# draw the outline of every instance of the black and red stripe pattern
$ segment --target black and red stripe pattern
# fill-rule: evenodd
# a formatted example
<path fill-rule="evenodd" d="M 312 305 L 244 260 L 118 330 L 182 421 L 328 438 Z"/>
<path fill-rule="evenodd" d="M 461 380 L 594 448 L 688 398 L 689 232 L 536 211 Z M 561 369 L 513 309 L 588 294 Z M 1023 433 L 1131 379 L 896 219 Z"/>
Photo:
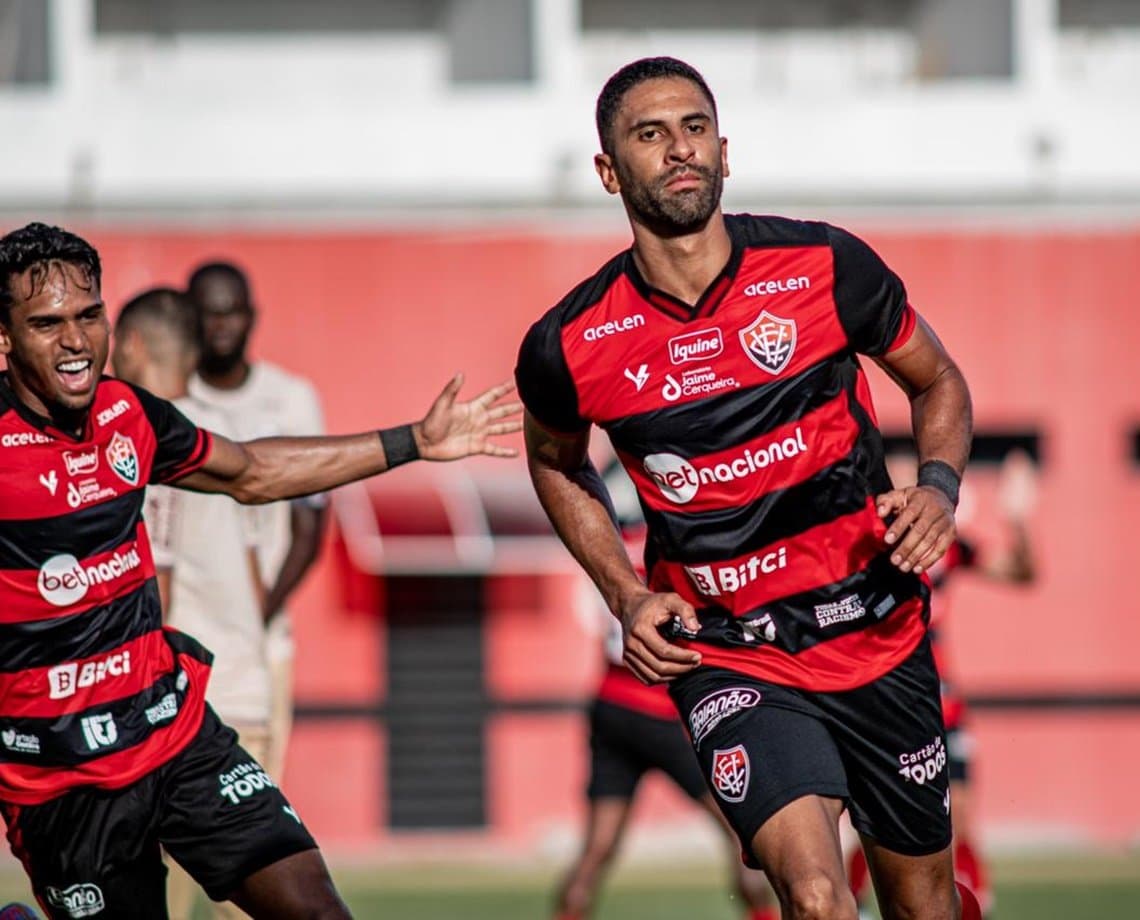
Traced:
<path fill-rule="evenodd" d="M 0 506 L 0 801 L 34 805 L 82 784 L 117 788 L 132 782 L 181 750 L 200 726 L 211 655 L 192 640 L 163 628 L 150 545 L 141 516 L 145 485 L 174 480 L 200 467 L 209 455 L 211 440 L 168 403 L 110 377 L 101 380 L 82 436 L 70 437 L 24 407 L 0 375 L 0 481 L 5 499 Z"/>
<path fill-rule="evenodd" d="M 726 217 L 734 251 L 725 268 L 694 307 L 648 286 L 628 252 L 619 255 L 532 326 L 520 353 L 517 382 L 530 414 L 554 432 L 574 432 L 593 422 L 607 431 L 623 465 L 636 485 L 649 530 L 650 584 L 657 590 L 677 592 L 697 606 L 704 627 L 697 643 L 706 661 L 809 689 L 840 690 L 870 682 L 909 655 L 925 629 L 925 588 L 920 578 L 895 571 L 885 559 L 884 526 L 874 511 L 873 496 L 889 487 L 873 406 L 857 354 L 878 356 L 907 342 L 917 322 L 901 282 L 863 242 L 829 225 L 743 215 Z"/>

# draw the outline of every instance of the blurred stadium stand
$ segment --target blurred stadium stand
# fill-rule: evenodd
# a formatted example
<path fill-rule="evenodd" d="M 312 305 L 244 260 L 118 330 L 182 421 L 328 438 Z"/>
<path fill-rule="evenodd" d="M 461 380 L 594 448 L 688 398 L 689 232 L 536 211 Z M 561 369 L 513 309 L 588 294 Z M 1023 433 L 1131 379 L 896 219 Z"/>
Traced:
<path fill-rule="evenodd" d="M 325 0 L 0 0 L 0 119 L 21 128 L 0 153 L 0 196 L 7 205 L 153 210 L 245 205 L 358 209 L 397 204 L 550 205 L 596 203 L 591 106 L 603 78 L 634 56 L 667 52 L 693 61 L 716 89 L 735 158 L 732 193 L 740 200 L 1140 200 L 1136 88 L 1140 83 L 1140 5 L 1124 0 L 726 0 L 697 4 L 675 0 Z"/>
<path fill-rule="evenodd" d="M 1120 0 L 515 0 L 0 0 L 0 210 L 5 228 L 45 215 L 87 234 L 105 256 L 105 297 L 113 305 L 150 283 L 180 284 L 196 262 L 233 257 L 249 270 L 261 310 L 255 353 L 309 375 L 320 388 L 334 432 L 396 424 L 421 411 L 449 374 L 464 368 L 470 390 L 505 378 L 527 324 L 628 240 L 619 203 L 605 198 L 592 171 L 594 96 L 607 75 L 632 57 L 666 52 L 696 63 L 717 93 L 733 169 L 725 207 L 834 217 L 877 245 L 963 365 L 975 393 L 979 464 L 967 480 L 984 542 L 994 489 L 992 462 L 1008 444 L 1030 447 L 1040 465 L 1041 584 L 1027 591 L 962 584 L 950 630 L 965 689 L 977 702 L 979 820 L 990 844 L 1126 844 L 1140 840 L 1130 764 L 1140 757 L 1140 681 L 1135 662 L 1135 510 L 1140 507 L 1140 323 L 1133 296 L 1140 232 L 1140 4 Z M 524 854 L 569 845 L 580 815 L 585 736 L 579 710 L 601 663 L 593 627 L 575 611 L 580 579 L 544 526 L 521 462 L 409 469 L 337 494 L 331 548 L 299 593 L 298 721 L 285 784 L 330 852 Z M 687 840 L 704 824 L 674 792 L 654 783 L 638 814 L 659 830 L 688 815 Z M 882 424 L 890 434 L 906 431 L 906 403 L 887 382 L 874 380 Z"/>

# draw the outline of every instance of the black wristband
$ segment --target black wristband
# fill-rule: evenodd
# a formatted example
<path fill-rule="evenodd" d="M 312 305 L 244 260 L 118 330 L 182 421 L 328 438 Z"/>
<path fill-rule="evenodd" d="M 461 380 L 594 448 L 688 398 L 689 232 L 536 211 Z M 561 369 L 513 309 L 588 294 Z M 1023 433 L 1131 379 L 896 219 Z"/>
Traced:
<path fill-rule="evenodd" d="M 411 424 L 407 424 L 392 428 L 379 430 L 378 434 L 385 453 L 388 470 L 403 464 L 418 459 L 420 455 L 414 437 Z"/>
<path fill-rule="evenodd" d="M 961 477 L 951 465 L 941 460 L 929 460 L 922 463 L 918 470 L 917 485 L 934 487 L 945 494 L 956 509 L 958 503 Z"/>

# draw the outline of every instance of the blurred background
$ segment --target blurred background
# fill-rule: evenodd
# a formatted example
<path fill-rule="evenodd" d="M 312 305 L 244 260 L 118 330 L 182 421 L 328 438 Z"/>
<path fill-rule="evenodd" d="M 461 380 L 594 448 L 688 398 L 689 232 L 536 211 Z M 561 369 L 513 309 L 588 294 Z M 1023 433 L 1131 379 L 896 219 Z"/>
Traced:
<path fill-rule="evenodd" d="M 975 813 L 985 847 L 999 857 L 999 889 L 1022 875 L 1056 877 L 1087 862 L 1092 886 L 1140 876 L 1140 800 L 1134 788 L 1140 736 L 1135 520 L 1140 507 L 1140 316 L 1133 301 L 1140 253 L 1140 2 L 1128 0 L 106 0 L 0 0 L 0 230 L 48 219 L 88 236 L 105 258 L 104 296 L 113 308 L 148 284 L 181 284 L 203 259 L 231 258 L 248 270 L 260 313 L 252 351 L 315 382 L 332 432 L 389 426 L 419 416 L 450 374 L 464 369 L 469 392 L 508 377 L 527 325 L 630 240 L 620 203 L 605 196 L 593 172 L 593 102 L 607 75 L 635 57 L 669 53 L 697 66 L 716 93 L 731 166 L 724 209 L 833 220 L 869 240 L 906 282 L 911 298 L 962 365 L 974 395 L 977 435 L 962 526 L 983 546 L 1004 540 L 996 491 L 1000 461 L 1012 447 L 1030 454 L 1040 475 L 1030 524 L 1040 575 L 1027 589 L 962 580 L 947 629 L 977 739 Z M 588 761 L 582 710 L 602 665 L 598 628 L 569 557 L 551 537 L 519 460 L 403 470 L 337 493 L 328 545 L 295 602 L 297 715 L 284 786 L 333 862 L 362 886 L 439 886 L 440 879 L 510 872 L 537 891 L 577 845 Z M 720 856 L 714 831 L 677 791 L 651 781 L 626 850 L 631 865 L 698 867 Z M 876 375 L 879 422 L 891 437 L 908 432 L 903 394 Z M 1090 909 L 1079 917 L 1136 916 L 1131 906 Z M 430 916 L 412 905 L 385 916 Z"/>

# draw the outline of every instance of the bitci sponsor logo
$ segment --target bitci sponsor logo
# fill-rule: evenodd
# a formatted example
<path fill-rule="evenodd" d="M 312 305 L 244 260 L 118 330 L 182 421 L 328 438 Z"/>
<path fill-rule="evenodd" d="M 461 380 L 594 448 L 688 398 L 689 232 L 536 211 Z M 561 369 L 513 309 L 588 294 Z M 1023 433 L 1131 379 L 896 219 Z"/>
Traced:
<path fill-rule="evenodd" d="M 81 665 L 77 662 L 71 662 L 53 667 L 47 672 L 49 684 L 49 698 L 54 699 L 66 698 L 74 695 L 78 690 L 88 688 L 111 678 L 127 675 L 131 673 L 130 652 L 124 651 L 110 654 L 101 659 L 85 662 Z"/>
<path fill-rule="evenodd" d="M 751 556 L 742 562 L 726 565 L 701 565 L 684 567 L 697 591 L 706 596 L 719 596 L 726 593 L 732 593 L 756 581 L 763 576 L 772 574 L 787 567 L 787 551 L 785 545 L 769 552 Z"/>
<path fill-rule="evenodd" d="M 797 426 L 793 434 L 752 449 L 746 449 L 737 457 L 710 465 L 698 466 L 686 459 L 671 453 L 650 454 L 643 459 L 643 467 L 663 495 L 674 504 L 686 504 L 694 498 L 703 484 L 726 483 L 748 478 L 761 472 L 770 466 L 793 459 L 808 450 L 801 428 Z"/>

